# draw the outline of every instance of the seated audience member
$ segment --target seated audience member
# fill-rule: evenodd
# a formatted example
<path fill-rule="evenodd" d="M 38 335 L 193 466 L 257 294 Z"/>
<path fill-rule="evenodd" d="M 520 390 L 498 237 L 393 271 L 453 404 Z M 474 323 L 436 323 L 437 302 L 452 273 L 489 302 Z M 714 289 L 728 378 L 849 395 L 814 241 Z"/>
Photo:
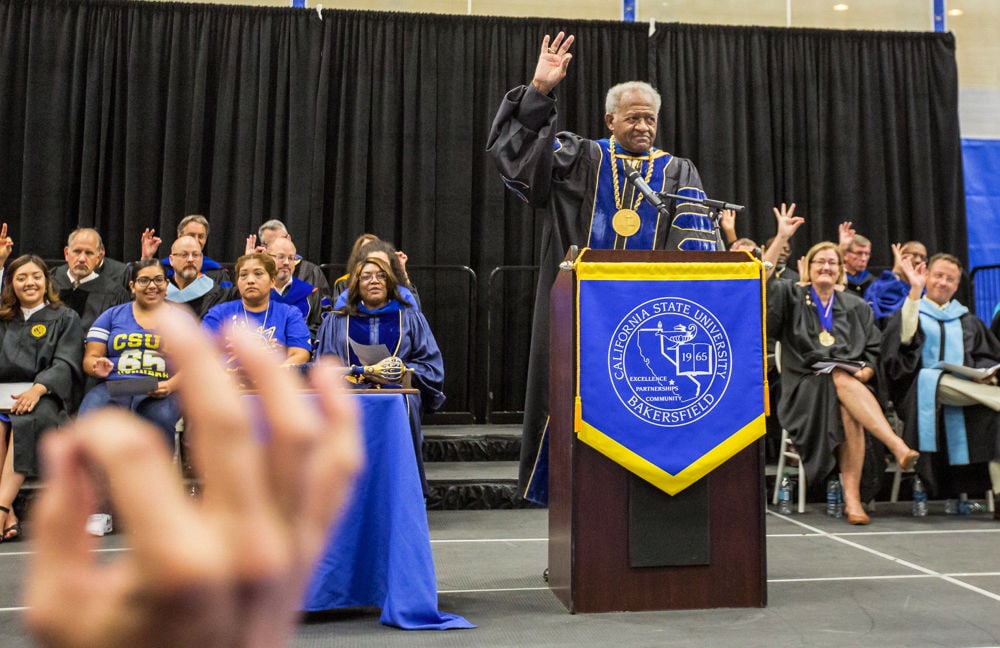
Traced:
<path fill-rule="evenodd" d="M 126 264 L 118 260 L 107 257 L 106 252 L 102 238 L 96 230 L 92 228 L 80 228 L 75 231 L 80 232 L 89 230 L 96 236 L 97 244 L 96 252 L 98 260 L 92 271 L 102 276 L 112 284 L 122 287 L 123 290 L 127 296 L 126 286 L 128 281 L 128 272 Z M 58 273 L 63 271 L 63 265 L 54 269 L 54 273 Z M 71 264 L 70 260 L 67 257 L 67 264 Z M 72 239 L 73 234 L 69 235 Z M 73 247 L 71 243 L 69 247 Z"/>
<path fill-rule="evenodd" d="M 201 271 L 208 276 L 225 287 L 229 287 L 231 283 L 228 271 L 218 262 L 204 255 L 204 250 L 210 230 L 210 226 L 206 218 L 199 214 L 191 214 L 184 217 L 177 226 L 177 238 L 188 236 L 194 237 L 203 252 Z M 163 239 L 156 236 L 154 229 L 146 229 L 143 233 L 141 239 L 141 249 L 142 259 L 153 258 Z M 161 260 L 166 268 L 167 277 L 171 278 L 174 272 L 170 257 Z"/>
<path fill-rule="evenodd" d="M 794 283 L 800 281 L 800 274 L 794 269 L 786 265 L 791 254 L 791 248 L 789 243 L 785 242 L 779 251 L 773 274 L 773 278 L 790 281 Z M 775 237 L 772 237 L 765 242 L 765 249 L 770 247 L 775 242 Z"/>
<path fill-rule="evenodd" d="M 173 303 L 184 304 L 201 320 L 209 309 L 218 304 L 238 298 L 238 290 L 234 287 L 224 287 L 207 275 L 201 272 L 203 257 L 202 248 L 193 236 L 181 236 L 172 244 L 169 263 L 174 270 L 167 287 L 166 300 Z"/>
<path fill-rule="evenodd" d="M 211 308 L 202 320 L 204 328 L 219 335 L 226 334 L 225 327 L 244 328 L 253 331 L 265 347 L 284 350 L 285 365 L 298 365 L 309 361 L 312 347 L 309 330 L 298 308 L 271 299 L 276 269 L 273 259 L 268 254 L 254 253 L 238 258 L 235 270 L 240 299 L 219 304 Z"/>
<path fill-rule="evenodd" d="M 902 306 L 910 291 L 910 286 L 905 279 L 901 263 L 905 257 L 914 267 L 927 261 L 927 252 L 925 246 L 918 241 L 909 241 L 904 244 L 892 244 L 894 262 L 893 269 L 883 271 L 879 278 L 869 286 L 864 296 L 865 300 L 872 308 L 876 323 L 880 329 L 884 329 L 888 318 Z"/>
<path fill-rule="evenodd" d="M 320 266 L 306 259 L 299 257 L 294 267 L 294 276 L 316 287 L 319 291 L 320 300 L 330 298 L 330 287 L 328 279 Z M 264 252 L 269 244 L 276 239 L 281 237 L 291 239 L 290 235 L 282 221 L 275 219 L 264 222 L 259 228 L 257 238 L 250 242 L 257 246 L 255 250 L 247 249 L 246 253 L 253 251 Z M 253 234 L 248 240 L 253 239 Z"/>
<path fill-rule="evenodd" d="M 420 393 L 407 395 L 414 450 L 425 496 L 428 492 L 422 461 L 422 437 L 420 418 L 422 413 L 436 411 L 446 399 L 443 393 L 444 373 L 443 360 L 434 336 L 426 320 L 419 310 L 403 299 L 390 264 L 381 258 L 369 257 L 356 265 L 351 278 L 344 307 L 334 311 L 324 319 L 319 332 L 317 355 L 333 355 L 352 367 L 352 374 L 360 385 L 397 384 L 402 374 L 384 371 L 364 353 L 372 353 L 371 346 L 381 346 L 383 351 L 413 371 L 413 383 Z"/>
<path fill-rule="evenodd" d="M 991 333 L 1000 341 L 1000 303 L 998 303 L 994 310 L 993 317 L 990 328 Z"/>
<path fill-rule="evenodd" d="M 154 424 L 163 436 L 168 447 L 173 448 L 175 426 L 180 417 L 180 407 L 173 395 L 178 378 L 169 372 L 160 337 L 153 329 L 157 311 L 164 307 L 167 282 L 163 266 L 155 259 L 145 259 L 132 265 L 130 287 L 135 301 L 113 307 L 99 316 L 87 334 L 83 368 L 86 373 L 100 381 L 86 392 L 78 412 L 82 414 L 104 407 L 113 406 L 128 409 Z M 88 530 L 92 535 L 101 536 L 113 530 L 110 512 L 97 512 L 88 519 Z"/>
<path fill-rule="evenodd" d="M 271 299 L 296 307 L 302 314 L 314 337 L 322 319 L 321 297 L 318 287 L 294 276 L 295 265 L 298 258 L 295 245 L 290 238 L 280 237 L 274 239 L 268 244 L 266 253 L 275 261 L 276 273 L 273 291 Z"/>
<path fill-rule="evenodd" d="M 34 255 L 22 255 L 7 266 L 0 292 L 0 424 L 3 434 L 0 482 L 0 541 L 11 541 L 20 537 L 21 529 L 12 505 L 26 477 L 38 476 L 37 444 L 42 434 L 64 422 L 79 400 L 82 378 L 80 369 L 83 333 L 78 314 L 61 303 L 50 280 L 49 269 L 41 258 Z"/>
<path fill-rule="evenodd" d="M 165 297 L 168 283 L 162 265 L 155 259 L 146 259 L 133 264 L 130 285 L 134 301 L 108 309 L 97 319 L 87 334 L 83 370 L 101 381 L 85 395 L 79 410 L 81 414 L 110 405 L 129 409 L 155 425 L 160 431 L 169 448 L 173 446 L 175 425 L 180 417 L 180 407 L 172 395 L 176 388 L 177 377 L 169 371 L 159 335 L 153 328 L 157 312 L 166 306 Z M 109 387 L 113 382 L 120 389 L 128 379 L 155 379 L 156 383 L 152 389 L 115 395 L 110 394 Z M 145 384 L 149 380 L 136 380 Z"/>
<path fill-rule="evenodd" d="M 915 266 L 905 259 L 900 263 L 911 290 L 904 304 L 888 321 L 882 341 L 882 361 L 892 397 L 905 424 L 904 438 L 923 452 L 930 453 L 930 461 L 921 461 L 920 472 L 933 494 L 961 493 L 963 480 L 973 478 L 975 469 L 953 468 L 984 463 L 994 459 L 1000 423 L 1000 393 L 995 372 L 975 379 L 966 379 L 934 367 L 940 361 L 967 367 L 989 368 L 1000 362 L 1000 344 L 979 319 L 953 298 L 961 279 L 961 262 L 950 254 L 935 254 L 926 267 L 921 263 Z"/>
<path fill-rule="evenodd" d="M 839 248 L 844 261 L 846 277 L 846 288 L 859 296 L 863 297 L 869 286 L 875 281 L 876 277 L 867 270 L 871 255 L 871 243 L 869 239 L 856 233 L 849 220 L 839 225 Z"/>
<path fill-rule="evenodd" d="M 405 270 L 406 255 L 399 252 L 388 242 L 376 238 L 367 242 L 359 251 L 359 260 L 372 257 L 381 259 L 389 265 L 395 277 L 405 277 L 397 284 L 397 288 L 405 302 L 421 311 L 422 309 L 416 287 L 410 282 Z M 334 309 L 342 309 L 347 303 L 347 292 L 341 292 L 334 301 Z"/>
<path fill-rule="evenodd" d="M 337 389 L 338 370 L 324 364 L 312 368 L 309 383 L 318 395 L 304 397 L 305 380 L 278 370 L 279 362 L 240 335 L 234 335 L 233 349 L 262 395 L 259 413 L 271 433 L 264 444 L 251 431 L 261 426 L 244 404 L 237 389 L 219 365 L 210 340 L 178 309 L 171 310 L 153 323 L 171 349 L 171 358 L 182 377 L 179 387 L 195 453 L 209 469 L 201 477 L 206 492 L 216 496 L 191 499 L 158 434 L 150 425 L 121 410 L 107 409 L 84 416 L 45 440 L 46 486 L 33 507 L 33 533 L 37 538 L 24 581 L 25 622 L 40 646 L 282 646 L 292 637 L 307 584 L 333 525 L 345 505 L 363 458 L 354 403 Z M 130 551 L 98 553 L 84 535 L 84 522 L 106 482 L 117 514 L 127 523 Z"/>
<path fill-rule="evenodd" d="M 88 330 L 98 316 L 109 308 L 129 301 L 129 294 L 122 285 L 121 281 L 113 281 L 105 274 L 98 274 L 95 269 L 103 258 L 103 245 L 99 232 L 90 228 L 80 228 L 70 233 L 64 252 L 66 265 L 55 268 L 52 279 L 62 302 L 77 312 L 81 319 L 81 324 L 84 331 Z"/>
<path fill-rule="evenodd" d="M 860 484 L 865 451 L 864 429 L 868 430 L 892 452 L 901 466 L 907 469 L 915 464 L 919 455 L 894 433 L 868 383 L 874 378 L 880 338 L 869 307 L 855 293 L 836 289 L 845 282 L 843 261 L 838 246 L 831 242 L 821 242 L 812 247 L 805 256 L 803 285 L 782 281 L 769 281 L 767 288 L 767 334 L 781 343 L 782 388 L 778 410 L 779 420 L 788 431 L 804 462 L 808 482 L 815 484 L 829 477 L 839 461 L 847 519 L 850 524 L 869 524 L 869 519 L 863 508 L 860 496 Z M 804 221 L 801 217 L 794 217 L 794 205 L 777 213 L 779 226 L 775 242 L 765 253 L 765 260 L 774 263 L 781 247 Z M 864 362 L 861 368 L 834 368 L 828 372 L 819 372 L 814 365 L 826 361 Z"/>

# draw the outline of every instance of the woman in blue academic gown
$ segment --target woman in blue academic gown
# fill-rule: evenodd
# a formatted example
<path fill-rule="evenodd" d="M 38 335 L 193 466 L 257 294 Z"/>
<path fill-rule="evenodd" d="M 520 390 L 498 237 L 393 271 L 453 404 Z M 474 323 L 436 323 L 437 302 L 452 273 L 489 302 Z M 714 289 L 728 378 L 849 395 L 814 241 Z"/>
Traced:
<path fill-rule="evenodd" d="M 432 412 L 440 407 L 446 397 L 442 392 L 444 377 L 443 360 L 434 336 L 424 316 L 401 296 L 396 276 L 387 262 L 377 257 L 369 257 L 356 265 L 350 276 L 346 304 L 325 318 L 318 334 L 317 355 L 335 355 L 352 368 L 352 373 L 359 387 L 373 387 L 379 384 L 399 385 L 397 380 L 387 379 L 373 364 L 370 356 L 363 360 L 365 346 L 384 346 L 389 356 L 397 358 L 409 369 L 413 369 L 413 386 L 419 393 L 406 395 L 415 455 L 425 496 L 428 491 L 422 463 L 420 418 L 423 411 Z"/>

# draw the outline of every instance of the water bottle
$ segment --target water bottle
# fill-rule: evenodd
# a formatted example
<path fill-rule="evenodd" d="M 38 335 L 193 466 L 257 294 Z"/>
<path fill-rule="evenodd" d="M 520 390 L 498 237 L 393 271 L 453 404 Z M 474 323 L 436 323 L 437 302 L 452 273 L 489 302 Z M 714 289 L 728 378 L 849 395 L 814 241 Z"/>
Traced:
<path fill-rule="evenodd" d="M 970 505 L 967 493 L 962 492 L 960 496 L 958 503 L 958 514 L 967 516 L 971 514 Z"/>
<path fill-rule="evenodd" d="M 792 510 L 791 503 L 791 485 L 789 475 L 786 471 L 781 478 L 778 495 L 778 512 L 782 514 L 791 514 Z"/>
<path fill-rule="evenodd" d="M 954 515 L 958 514 L 958 500 L 952 499 L 954 498 L 950 498 L 945 501 L 945 513 L 948 515 Z"/>
<path fill-rule="evenodd" d="M 918 476 L 914 478 L 912 504 L 912 515 L 915 517 L 926 517 L 928 512 L 927 503 L 927 494 L 921 479 Z"/>
<path fill-rule="evenodd" d="M 826 496 L 827 506 L 826 511 L 828 516 L 840 519 L 843 515 L 843 498 L 842 487 L 839 479 L 835 477 L 829 480 L 827 485 Z"/>

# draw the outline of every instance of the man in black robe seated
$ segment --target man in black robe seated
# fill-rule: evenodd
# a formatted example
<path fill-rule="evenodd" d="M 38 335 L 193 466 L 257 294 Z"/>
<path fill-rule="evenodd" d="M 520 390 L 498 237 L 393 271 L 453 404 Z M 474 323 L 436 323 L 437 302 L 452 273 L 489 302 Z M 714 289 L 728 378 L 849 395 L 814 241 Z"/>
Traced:
<path fill-rule="evenodd" d="M 636 81 L 619 84 L 609 90 L 604 107 L 608 139 L 592 140 L 557 128 L 555 88 L 563 79 L 573 54 L 568 51 L 575 38 L 560 33 L 552 40 L 545 35 L 531 83 L 513 89 L 504 96 L 493 123 L 486 147 L 508 188 L 532 207 L 547 209 L 542 232 L 543 245 L 533 317 L 523 431 L 519 486 L 527 499 L 544 504 L 547 500 L 547 458 L 544 441 L 548 415 L 548 367 L 549 293 L 560 263 L 571 246 L 601 249 L 716 251 L 722 249 L 721 238 L 700 199 L 704 198 L 701 180 L 693 162 L 654 147 L 661 97 L 650 84 Z M 633 169 L 655 190 L 691 198 L 669 206 L 664 216 L 625 177 Z"/>
<path fill-rule="evenodd" d="M 170 262 L 174 270 L 167 287 L 166 301 L 186 304 L 200 320 L 215 305 L 226 301 L 230 301 L 239 297 L 237 289 L 232 286 L 225 287 L 201 271 L 203 259 L 202 247 L 194 236 L 181 236 L 171 246 Z"/>
<path fill-rule="evenodd" d="M 86 333 L 96 318 L 108 308 L 130 301 L 131 297 L 113 273 L 110 279 L 107 273 L 98 275 L 96 268 L 104 259 L 104 247 L 100 234 L 92 228 L 79 228 L 69 235 L 64 252 L 66 264 L 55 268 L 52 273 L 52 281 L 58 292 L 60 299 L 80 316 L 83 331 Z"/>
<path fill-rule="evenodd" d="M 937 496 L 975 490 L 976 481 L 981 482 L 985 472 L 980 467 L 965 468 L 993 460 L 996 454 L 997 435 L 1000 430 L 1000 389 L 997 385 L 996 369 L 965 378 L 951 370 L 935 368 L 939 361 L 970 368 L 990 368 L 1000 363 L 1000 343 L 979 319 L 953 298 L 961 280 L 962 266 L 957 258 L 948 254 L 936 254 L 926 267 L 919 263 L 915 268 L 906 257 L 900 262 L 911 291 L 903 306 L 889 319 L 882 340 L 882 363 L 889 382 L 890 393 L 905 424 L 904 439 L 922 452 L 931 453 L 931 461 L 922 461 L 917 470 Z"/>

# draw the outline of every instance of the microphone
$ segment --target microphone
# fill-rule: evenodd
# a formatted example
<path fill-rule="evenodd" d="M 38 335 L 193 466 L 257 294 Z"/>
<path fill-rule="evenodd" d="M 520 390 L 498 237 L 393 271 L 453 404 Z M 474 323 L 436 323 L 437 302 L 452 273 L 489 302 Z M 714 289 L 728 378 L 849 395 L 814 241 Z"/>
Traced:
<path fill-rule="evenodd" d="M 657 209 L 662 209 L 664 205 L 660 197 L 648 184 L 642 177 L 637 169 L 631 166 L 627 166 L 625 173 L 627 180 L 644 196 L 648 203 Z"/>

